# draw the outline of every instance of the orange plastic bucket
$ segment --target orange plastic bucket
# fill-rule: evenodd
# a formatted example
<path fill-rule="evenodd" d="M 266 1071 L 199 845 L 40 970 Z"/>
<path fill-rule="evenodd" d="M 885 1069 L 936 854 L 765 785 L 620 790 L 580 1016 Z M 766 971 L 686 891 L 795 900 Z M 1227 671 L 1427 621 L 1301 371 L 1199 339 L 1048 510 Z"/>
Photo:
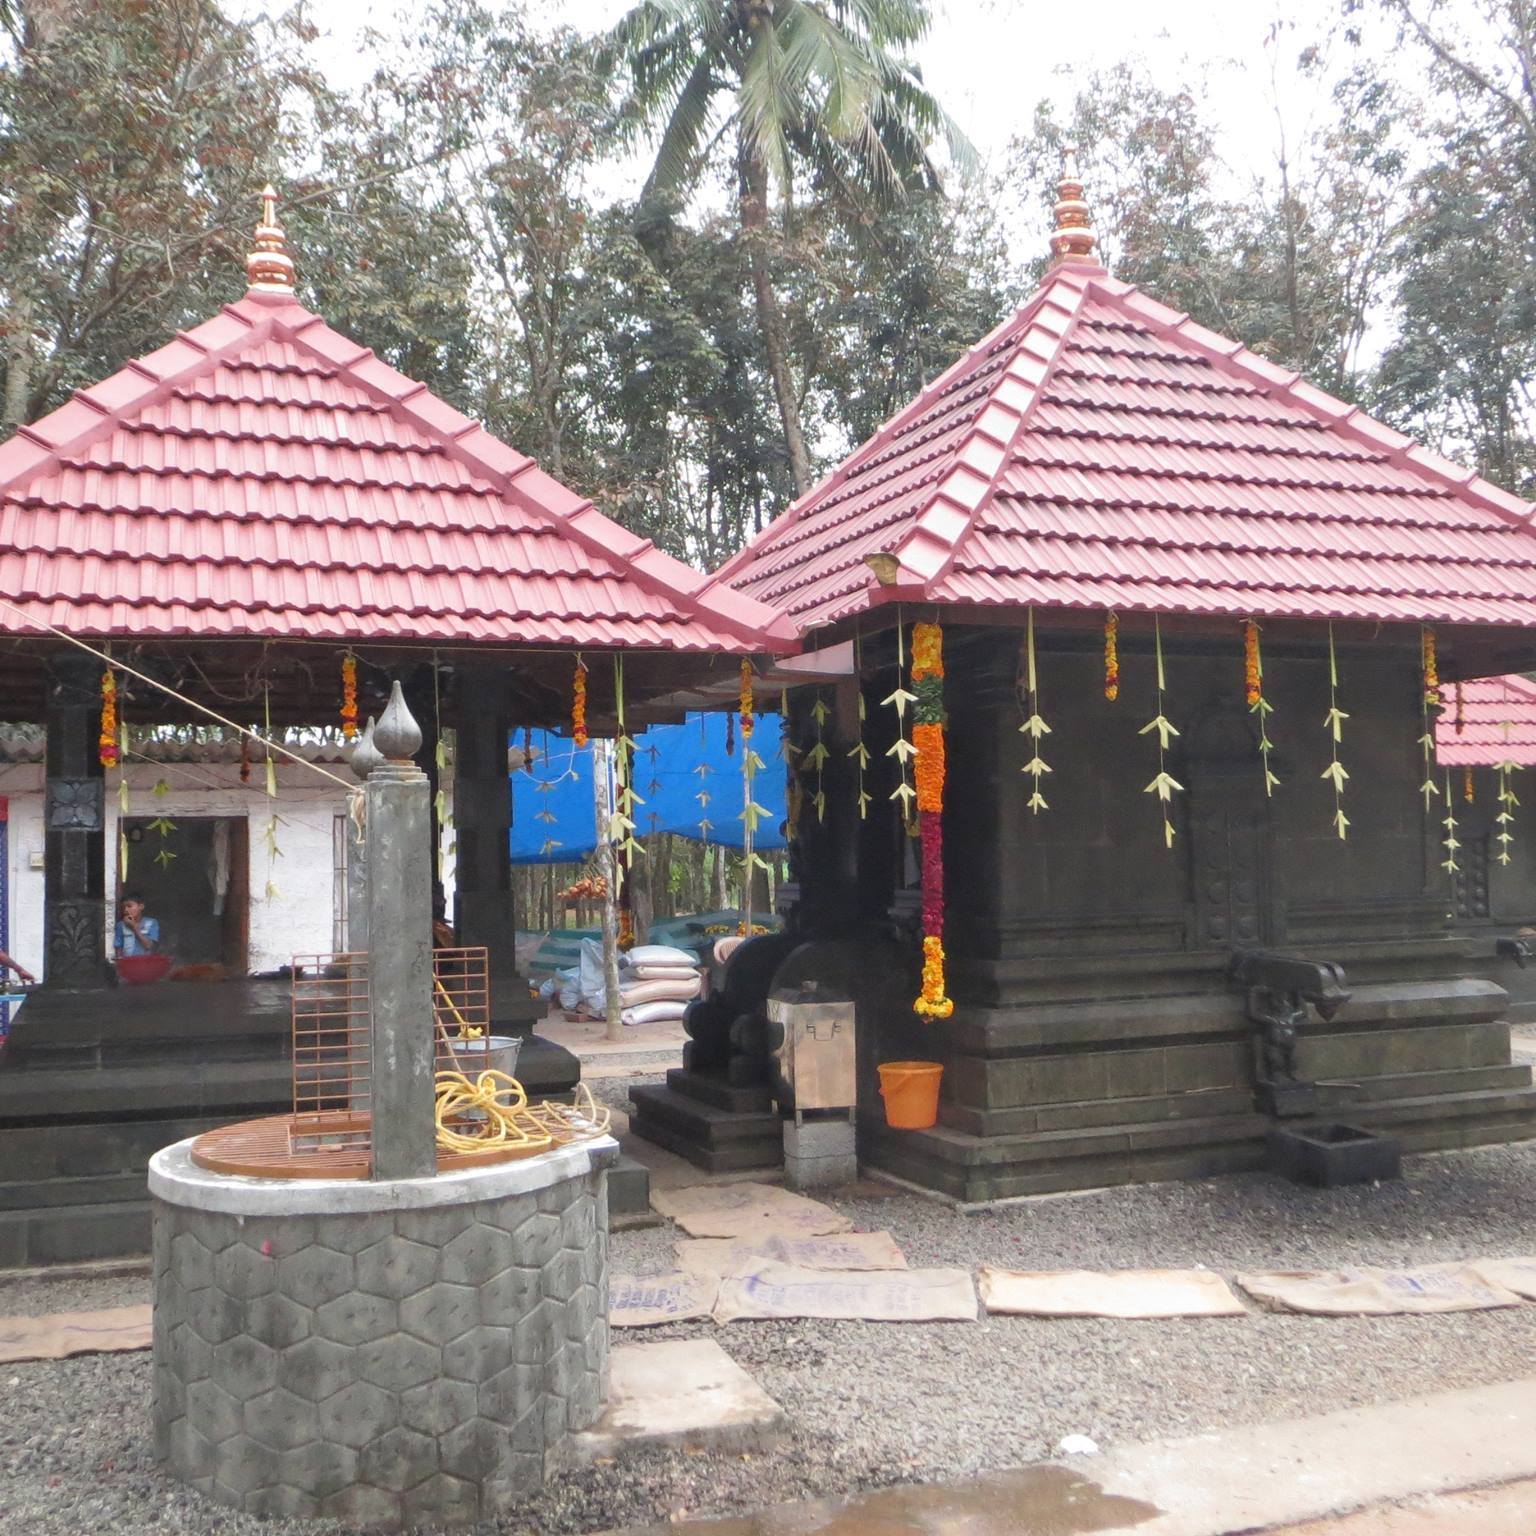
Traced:
<path fill-rule="evenodd" d="M 918 1061 L 898 1061 L 877 1065 L 888 1126 L 901 1129 L 926 1129 L 936 1125 L 940 1086 L 943 1070 L 942 1064 Z"/>

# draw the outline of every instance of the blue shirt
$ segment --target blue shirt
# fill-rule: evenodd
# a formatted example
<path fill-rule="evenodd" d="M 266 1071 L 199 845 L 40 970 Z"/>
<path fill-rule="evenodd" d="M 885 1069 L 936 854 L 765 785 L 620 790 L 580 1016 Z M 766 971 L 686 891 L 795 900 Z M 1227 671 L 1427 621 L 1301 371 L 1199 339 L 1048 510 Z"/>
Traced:
<path fill-rule="evenodd" d="M 155 952 L 141 944 L 132 927 L 120 919 L 116 925 L 114 944 L 117 953 L 124 956 L 132 956 Z M 158 947 L 160 932 L 158 921 L 150 917 L 144 917 L 139 920 L 138 927 L 146 940 Z"/>

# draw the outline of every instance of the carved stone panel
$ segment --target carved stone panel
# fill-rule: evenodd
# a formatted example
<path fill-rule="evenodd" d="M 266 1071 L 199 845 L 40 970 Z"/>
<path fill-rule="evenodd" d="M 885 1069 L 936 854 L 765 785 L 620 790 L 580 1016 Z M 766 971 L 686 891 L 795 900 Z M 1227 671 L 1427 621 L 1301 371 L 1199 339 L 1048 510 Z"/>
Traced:
<path fill-rule="evenodd" d="M 1204 944 L 1248 946 L 1270 941 L 1268 874 L 1265 853 L 1265 825 L 1261 814 L 1238 798 L 1208 791 L 1200 796 L 1194 819 L 1194 871 L 1200 942 Z"/>
<path fill-rule="evenodd" d="M 47 780 L 46 812 L 48 829 L 54 831 L 100 831 L 103 827 L 103 782 L 101 778 L 51 778 Z"/>
<path fill-rule="evenodd" d="M 52 900 L 47 911 L 47 981 L 54 986 L 99 986 L 103 983 L 105 959 L 104 934 L 105 906 L 101 900 Z"/>

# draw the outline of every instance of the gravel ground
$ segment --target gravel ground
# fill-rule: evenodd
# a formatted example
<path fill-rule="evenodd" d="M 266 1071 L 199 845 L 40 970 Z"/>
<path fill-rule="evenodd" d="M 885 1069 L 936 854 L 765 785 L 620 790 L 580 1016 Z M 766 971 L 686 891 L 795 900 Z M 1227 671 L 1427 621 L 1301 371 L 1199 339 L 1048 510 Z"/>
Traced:
<path fill-rule="evenodd" d="M 989 1320 L 975 1324 L 891 1325 L 805 1321 L 675 1325 L 627 1338 L 713 1337 L 789 1411 L 791 1441 L 773 1456 L 646 1454 L 557 1479 L 522 1514 L 495 1527 L 499 1534 L 583 1532 L 689 1513 L 716 1513 L 902 1481 L 931 1479 L 1047 1457 L 1065 1433 L 1087 1433 L 1102 1446 L 1313 1413 L 1526 1375 L 1536 1369 L 1536 1305 L 1525 1309 L 1437 1317 L 1325 1319 L 1254 1313 L 1245 1318 L 1148 1322 Z M 837 1202 L 860 1228 L 891 1229 L 915 1265 L 1004 1263 L 1029 1268 L 1167 1266 L 1310 1268 L 1355 1261 L 1392 1265 L 1536 1251 L 1536 1143 L 1409 1160 L 1403 1182 L 1378 1188 L 1312 1192 L 1256 1174 L 1035 1201 L 971 1217 L 907 1194 Z M 8 1533 L 149 1532 L 316 1532 L 330 1527 L 233 1515 L 182 1489 L 154 1466 L 148 1439 L 149 1356 L 131 1354 L 0 1368 L 0 1529 Z M 0 1285 L 0 1313 L 109 1305 L 148 1298 L 144 1277 Z M 614 1269 L 650 1273 L 670 1267 L 675 1228 L 616 1233 L 611 1248 Z"/>

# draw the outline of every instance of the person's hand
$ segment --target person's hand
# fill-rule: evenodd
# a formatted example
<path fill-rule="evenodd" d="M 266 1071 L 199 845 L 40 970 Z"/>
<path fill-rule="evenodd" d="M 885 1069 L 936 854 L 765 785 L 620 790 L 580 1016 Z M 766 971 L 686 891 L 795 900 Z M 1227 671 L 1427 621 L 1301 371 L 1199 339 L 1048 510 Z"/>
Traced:
<path fill-rule="evenodd" d="M 34 975 L 19 965 L 13 967 L 17 976 L 22 983 L 29 984 L 35 984 L 36 980 Z"/>

